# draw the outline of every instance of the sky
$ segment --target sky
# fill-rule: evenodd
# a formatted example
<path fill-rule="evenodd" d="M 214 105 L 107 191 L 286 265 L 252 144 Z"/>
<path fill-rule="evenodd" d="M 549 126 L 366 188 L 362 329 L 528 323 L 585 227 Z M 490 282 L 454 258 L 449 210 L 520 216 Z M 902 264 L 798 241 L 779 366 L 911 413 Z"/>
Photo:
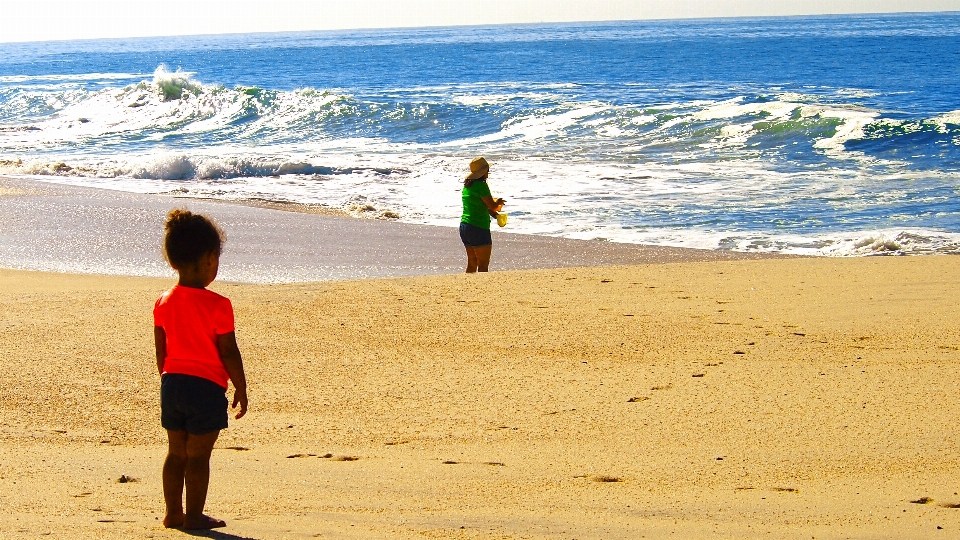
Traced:
<path fill-rule="evenodd" d="M 228 0 L 0 0 L 0 42 L 84 39 L 153 36 L 375 28 L 623 20 L 899 12 L 912 11 L 960 11 L 960 0 Z"/>

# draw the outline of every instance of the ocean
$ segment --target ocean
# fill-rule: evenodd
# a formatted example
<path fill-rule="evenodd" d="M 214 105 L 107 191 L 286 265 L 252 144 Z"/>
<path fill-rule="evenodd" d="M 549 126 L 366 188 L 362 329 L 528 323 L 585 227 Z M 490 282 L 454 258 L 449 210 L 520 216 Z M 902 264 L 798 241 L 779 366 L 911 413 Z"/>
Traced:
<path fill-rule="evenodd" d="M 960 12 L 924 14 L 656 21 L 259 34 L 0 44 L 0 174 L 117 190 L 234 200 L 255 199 L 327 205 L 363 217 L 456 227 L 459 222 L 461 180 L 472 157 L 483 154 L 491 164 L 490 189 L 507 200 L 508 232 L 696 248 L 837 256 L 960 252 Z"/>

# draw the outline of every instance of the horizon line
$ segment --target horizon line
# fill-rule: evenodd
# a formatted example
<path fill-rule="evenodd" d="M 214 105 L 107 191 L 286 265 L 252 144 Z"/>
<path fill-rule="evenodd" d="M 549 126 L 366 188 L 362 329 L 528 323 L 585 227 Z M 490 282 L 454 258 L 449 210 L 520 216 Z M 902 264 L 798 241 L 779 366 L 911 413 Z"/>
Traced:
<path fill-rule="evenodd" d="M 960 15 L 960 10 L 932 10 L 928 11 L 891 11 L 769 15 L 751 15 L 696 17 L 655 17 L 635 19 L 603 19 L 572 21 L 549 21 L 473 24 L 464 24 L 354 27 L 289 30 L 244 31 L 240 32 L 229 31 L 205 33 L 173 34 L 153 34 L 112 37 L 99 37 L 56 39 L 16 40 L 6 41 L 0 40 L 0 45 L 83 42 L 102 41 L 117 41 L 138 39 L 180 38 L 268 34 L 272 35 L 318 33 L 355 32 L 368 32 L 398 30 L 412 30 L 416 29 L 433 30 L 455 28 L 514 27 L 527 26 L 572 25 L 643 22 L 696 21 L 768 19 L 790 19 L 813 18 L 925 15 L 954 14 Z"/>

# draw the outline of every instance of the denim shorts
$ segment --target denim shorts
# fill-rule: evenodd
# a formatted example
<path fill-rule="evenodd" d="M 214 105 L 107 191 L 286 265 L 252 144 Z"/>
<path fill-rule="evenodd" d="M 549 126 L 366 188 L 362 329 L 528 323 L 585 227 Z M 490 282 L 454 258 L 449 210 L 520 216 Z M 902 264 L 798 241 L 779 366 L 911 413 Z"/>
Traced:
<path fill-rule="evenodd" d="M 199 435 L 228 428 L 228 401 L 225 395 L 225 389 L 218 384 L 204 378 L 183 374 L 169 373 L 163 375 L 161 382 L 161 423 L 163 428 L 173 431 L 185 431 L 190 434 Z"/>
<path fill-rule="evenodd" d="M 492 239 L 490 230 L 481 228 L 461 221 L 459 231 L 461 239 L 464 245 L 468 247 L 479 247 L 492 245 Z"/>

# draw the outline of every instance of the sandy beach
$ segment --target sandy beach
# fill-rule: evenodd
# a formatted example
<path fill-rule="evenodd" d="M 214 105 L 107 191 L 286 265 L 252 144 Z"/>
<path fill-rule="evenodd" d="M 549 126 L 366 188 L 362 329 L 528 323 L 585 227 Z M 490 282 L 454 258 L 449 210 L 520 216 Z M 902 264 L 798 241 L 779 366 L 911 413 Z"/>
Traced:
<path fill-rule="evenodd" d="M 455 274 L 458 258 L 432 272 L 404 267 L 400 276 L 275 284 L 215 282 L 211 288 L 232 298 L 250 386 L 251 412 L 223 433 L 215 450 L 208 512 L 228 520 L 228 528 L 200 536 L 227 538 L 960 538 L 960 443 L 954 405 L 960 345 L 957 259 L 949 256 L 830 259 L 799 258 L 723 260 L 666 250 L 680 258 L 637 260 L 641 248 L 606 244 L 604 254 L 657 264 L 592 265 L 504 271 L 470 276 Z M 0 270 L 0 355 L 7 367 L 0 383 L 0 538 L 183 538 L 184 532 L 162 529 L 160 469 L 165 450 L 153 357 L 151 308 L 172 279 Z M 8 180 L 0 205 L 38 208 L 21 181 Z M 306 215 L 202 202 L 243 216 Z M 229 240 L 239 266 L 250 245 L 238 231 Z M 354 219 L 351 224 L 418 232 L 416 227 Z M 65 205 L 63 192 L 37 199 Z M 99 195 L 70 195 L 96 207 Z M 72 190 L 37 184 L 35 190 Z M 9 215 L 2 234 L 12 237 Z M 330 224 L 330 216 L 307 216 Z"/>

